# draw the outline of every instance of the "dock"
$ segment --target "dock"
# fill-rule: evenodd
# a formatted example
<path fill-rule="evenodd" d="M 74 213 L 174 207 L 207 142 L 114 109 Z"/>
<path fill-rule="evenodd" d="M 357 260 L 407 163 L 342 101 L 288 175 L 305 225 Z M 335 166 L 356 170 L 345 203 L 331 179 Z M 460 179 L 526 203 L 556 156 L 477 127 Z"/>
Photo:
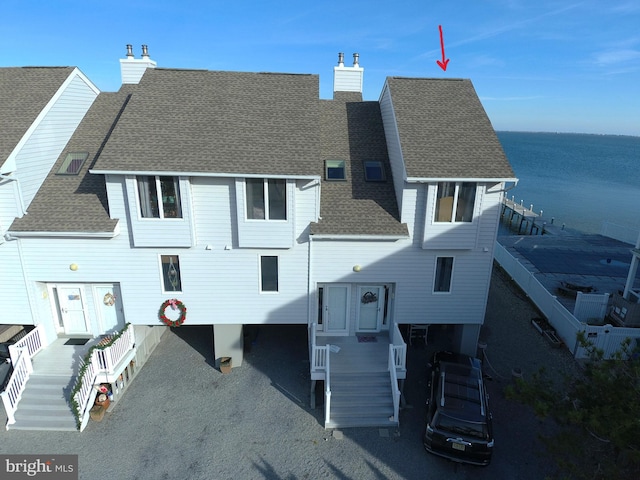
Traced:
<path fill-rule="evenodd" d="M 541 209 L 539 213 L 535 212 L 532 204 L 527 208 L 522 200 L 519 203 L 515 201 L 513 195 L 510 199 L 504 198 L 502 204 L 501 221 L 519 235 L 542 235 L 546 234 L 555 235 L 566 235 L 571 234 L 565 230 L 565 224 L 559 225 L 555 224 L 555 218 L 545 218 Z"/>

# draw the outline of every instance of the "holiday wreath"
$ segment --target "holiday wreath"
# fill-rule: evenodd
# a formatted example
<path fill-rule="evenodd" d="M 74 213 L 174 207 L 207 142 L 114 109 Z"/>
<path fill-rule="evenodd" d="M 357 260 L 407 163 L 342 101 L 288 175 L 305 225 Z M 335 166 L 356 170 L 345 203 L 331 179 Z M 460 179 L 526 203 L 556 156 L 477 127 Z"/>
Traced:
<path fill-rule="evenodd" d="M 168 326 L 172 327 L 176 327 L 181 325 L 185 322 L 187 310 L 184 304 L 180 301 L 176 299 L 171 299 L 162 303 L 159 312 L 159 316 L 160 320 Z M 170 306 L 173 310 L 177 309 L 181 312 L 177 320 L 171 320 L 165 315 L 166 309 Z"/>

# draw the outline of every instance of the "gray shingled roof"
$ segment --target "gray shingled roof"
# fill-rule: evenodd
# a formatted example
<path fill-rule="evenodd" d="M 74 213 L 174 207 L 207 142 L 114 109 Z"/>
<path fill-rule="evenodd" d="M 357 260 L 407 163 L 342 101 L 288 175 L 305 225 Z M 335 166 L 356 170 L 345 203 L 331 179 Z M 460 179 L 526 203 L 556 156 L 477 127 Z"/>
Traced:
<path fill-rule="evenodd" d="M 46 178 L 30 205 L 27 215 L 15 220 L 9 230 L 13 232 L 113 232 L 118 220 L 109 218 L 106 190 L 104 176 L 90 174 L 89 170 L 100 154 L 101 148 L 120 112 L 124 107 L 134 86 L 126 86 L 116 93 L 100 93 L 94 102 Z M 69 152 L 88 152 L 89 155 L 78 175 L 55 175 Z"/>
<path fill-rule="evenodd" d="M 456 79 L 431 79 L 388 77 L 387 82 L 393 103 L 407 176 L 417 178 L 472 178 L 507 179 L 515 176 L 492 126 L 470 80 Z"/>
<path fill-rule="evenodd" d="M 319 80 L 317 75 L 259 73 L 161 69 L 151 69 L 145 73 L 95 167 L 96 171 L 202 172 L 219 173 L 279 175 L 318 175 L 317 160 L 319 146 L 318 104 Z"/>
<path fill-rule="evenodd" d="M 400 223 L 398 207 L 394 191 L 379 103 L 373 102 L 349 101 L 353 97 L 336 95 L 336 100 L 320 101 L 322 142 L 319 160 L 316 170 L 319 174 L 324 172 L 324 160 L 345 160 L 346 174 L 347 181 L 326 181 L 323 174 L 321 198 L 321 220 L 311 225 L 311 234 L 338 235 L 375 235 L 408 236 L 407 225 Z M 386 171 L 386 182 L 365 182 L 363 160 L 378 160 L 382 162 Z"/>
<path fill-rule="evenodd" d="M 73 67 L 10 67 L 8 68 L 0 68 L 0 166 L 4 162 L 15 148 L 20 140 L 49 101 L 73 71 Z"/>

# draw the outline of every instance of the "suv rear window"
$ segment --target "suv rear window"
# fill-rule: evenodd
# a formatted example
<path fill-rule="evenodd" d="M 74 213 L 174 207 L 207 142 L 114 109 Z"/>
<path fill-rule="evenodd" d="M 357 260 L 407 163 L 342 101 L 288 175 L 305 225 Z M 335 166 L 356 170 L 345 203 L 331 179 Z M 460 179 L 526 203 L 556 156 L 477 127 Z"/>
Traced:
<path fill-rule="evenodd" d="M 437 428 L 454 433 L 472 436 L 481 439 L 488 439 L 488 430 L 486 424 L 467 421 L 462 421 L 459 419 L 449 416 L 441 412 L 437 412 L 434 418 L 434 424 Z"/>

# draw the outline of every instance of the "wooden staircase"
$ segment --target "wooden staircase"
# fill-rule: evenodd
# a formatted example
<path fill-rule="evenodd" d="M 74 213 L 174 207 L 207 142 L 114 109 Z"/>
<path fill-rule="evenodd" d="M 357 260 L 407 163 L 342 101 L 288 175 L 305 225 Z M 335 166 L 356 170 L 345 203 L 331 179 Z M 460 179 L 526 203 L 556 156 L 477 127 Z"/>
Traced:
<path fill-rule="evenodd" d="M 339 352 L 331 354 L 331 366 L 330 381 L 331 389 L 330 418 L 325 423 L 325 428 L 366 427 L 392 427 L 397 426 L 399 422 L 393 420 L 393 402 L 388 365 L 388 342 L 342 345 Z"/>
<path fill-rule="evenodd" d="M 70 388 L 70 376 L 39 375 L 34 373 L 29 378 L 15 414 L 15 423 L 7 426 L 12 430 L 43 430 L 66 431 L 77 431 L 76 421 L 65 394 Z"/>

